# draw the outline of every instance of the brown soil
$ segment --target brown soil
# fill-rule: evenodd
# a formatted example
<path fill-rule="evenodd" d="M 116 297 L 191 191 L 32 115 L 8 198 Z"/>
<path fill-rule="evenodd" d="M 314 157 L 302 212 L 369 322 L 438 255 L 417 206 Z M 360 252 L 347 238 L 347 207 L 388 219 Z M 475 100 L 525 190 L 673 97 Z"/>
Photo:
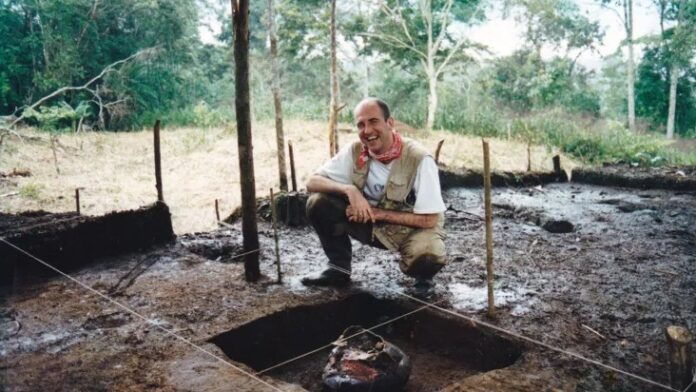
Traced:
<path fill-rule="evenodd" d="M 449 264 L 437 275 L 435 300 L 443 307 L 480 322 L 472 323 L 435 310 L 422 310 L 380 330 L 418 360 L 418 372 L 406 390 L 487 391 L 657 391 L 662 389 L 486 327 L 484 322 L 667 385 L 668 381 L 664 330 L 668 325 L 696 326 L 696 253 L 696 193 L 687 191 L 623 189 L 590 185 L 560 183 L 526 188 L 496 188 L 493 193 L 497 320 L 488 320 L 485 315 L 485 249 L 483 245 L 482 196 L 481 188 L 454 188 L 446 191 Z M 111 291 L 116 299 L 151 320 L 150 324 L 60 277 L 18 288 L 4 297 L 0 320 L 0 386 L 9 391 L 193 390 L 264 391 L 273 389 L 165 333 L 161 329 L 174 332 L 250 373 L 289 355 L 330 344 L 345 327 L 323 330 L 321 325 L 354 323 L 349 311 L 333 302 L 369 295 L 386 304 L 382 311 L 361 313 L 370 305 L 358 303 L 359 322 L 366 328 L 384 320 L 374 314 L 388 317 L 419 307 L 419 303 L 405 297 L 413 281 L 399 272 L 395 254 L 354 243 L 353 285 L 347 289 L 308 289 L 298 283 L 301 277 L 324 268 L 325 258 L 315 235 L 307 227 L 279 229 L 283 284 L 275 284 L 274 245 L 270 224 L 260 222 L 262 281 L 251 285 L 243 281 L 243 265 L 232 257 L 242 249 L 239 227 L 179 237 L 176 242 L 147 251 L 98 260 L 74 273 L 75 278 L 104 293 Z M 262 379 L 285 391 L 312 390 L 327 354 L 320 353 L 263 375 Z M 244 359 L 214 344 L 217 337 L 247 328 L 256 332 L 236 342 L 249 344 Z M 498 366 L 484 366 L 485 361 L 505 357 L 505 347 L 519 347 L 521 357 Z M 543 229 L 549 221 L 572 223 L 568 233 L 553 233 Z M 510 344 L 476 346 L 475 332 Z M 305 309 L 307 315 L 299 317 L 296 308 Z M 425 327 L 425 335 L 409 333 Z M 476 366 L 462 366 L 460 360 Z"/>

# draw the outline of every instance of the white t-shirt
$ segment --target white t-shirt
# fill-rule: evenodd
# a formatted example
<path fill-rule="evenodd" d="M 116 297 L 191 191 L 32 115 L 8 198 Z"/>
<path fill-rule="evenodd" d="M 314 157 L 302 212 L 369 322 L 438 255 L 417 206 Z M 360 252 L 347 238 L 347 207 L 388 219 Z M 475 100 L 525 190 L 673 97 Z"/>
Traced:
<path fill-rule="evenodd" d="M 446 209 L 442 198 L 437 165 L 431 155 L 426 155 L 418 167 L 413 187 L 416 197 L 413 212 L 419 214 L 443 213 Z M 334 157 L 319 168 L 316 174 L 326 177 L 334 181 L 345 184 L 352 184 L 351 177 L 354 166 L 352 148 L 352 143 L 343 147 Z M 376 206 L 383 195 L 393 161 L 386 165 L 376 160 L 371 159 L 366 183 L 363 189 L 363 193 L 370 204 Z"/>

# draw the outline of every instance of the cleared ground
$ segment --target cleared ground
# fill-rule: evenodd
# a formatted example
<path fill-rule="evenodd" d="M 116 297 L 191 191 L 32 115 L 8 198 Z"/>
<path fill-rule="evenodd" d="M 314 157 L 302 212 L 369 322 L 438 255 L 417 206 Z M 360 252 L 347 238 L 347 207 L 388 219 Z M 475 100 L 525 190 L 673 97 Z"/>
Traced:
<path fill-rule="evenodd" d="M 23 130 L 24 141 L 7 137 L 0 147 L 0 212 L 14 213 L 31 210 L 62 212 L 75 211 L 74 188 L 80 188 L 82 214 L 99 215 L 115 210 L 133 209 L 156 200 L 153 157 L 152 132 L 148 130 L 139 132 L 59 134 L 52 144 L 49 134 Z M 226 215 L 240 204 L 239 175 L 236 134 L 233 129 L 167 128 L 165 123 L 161 137 L 164 197 L 171 210 L 175 233 L 184 233 L 215 229 L 214 199 L 220 199 L 221 214 Z M 298 187 L 303 188 L 306 181 L 316 168 L 329 158 L 325 122 L 286 121 L 286 138 L 294 144 Z M 434 153 L 438 140 L 445 139 L 440 160 L 451 167 L 481 168 L 482 164 L 481 138 L 457 135 L 445 131 L 422 132 L 401 124 L 399 128 L 404 135 L 415 138 Z M 260 122 L 253 125 L 254 154 L 257 196 L 267 195 L 271 186 L 277 190 L 279 186 L 276 152 L 275 131 L 272 122 Z M 521 171 L 527 168 L 527 145 L 515 140 L 491 140 L 491 164 L 494 169 Z M 553 151 L 536 145 L 531 152 L 533 170 L 550 170 Z M 358 137 L 349 124 L 343 124 L 340 136 L 340 146 L 351 142 Z M 10 175 L 14 171 L 16 175 L 24 171 L 30 176 Z M 564 158 L 564 168 L 572 164 Z"/>

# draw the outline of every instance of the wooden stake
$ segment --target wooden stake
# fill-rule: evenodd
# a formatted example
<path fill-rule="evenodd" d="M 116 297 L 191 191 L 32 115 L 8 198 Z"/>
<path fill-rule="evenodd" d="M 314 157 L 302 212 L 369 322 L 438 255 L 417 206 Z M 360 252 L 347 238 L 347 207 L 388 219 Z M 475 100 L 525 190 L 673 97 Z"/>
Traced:
<path fill-rule="evenodd" d="M 80 188 L 75 188 L 75 195 L 76 207 L 76 211 L 77 215 L 79 215 L 81 214 L 80 205 L 80 192 L 79 194 Z"/>
<path fill-rule="evenodd" d="M 690 388 L 686 391 L 684 390 L 691 384 L 694 379 L 694 363 L 692 351 L 693 334 L 685 328 L 677 326 L 668 326 L 665 331 L 668 345 L 670 377 L 670 386 L 680 391 L 690 392 L 696 391 L 696 387 Z"/>
<path fill-rule="evenodd" d="M 157 200 L 160 202 L 164 202 L 163 195 L 162 181 L 161 172 L 161 164 L 160 141 L 160 120 L 158 119 L 155 123 L 153 131 L 154 131 L 154 150 L 155 170 L 155 174 L 157 194 Z"/>
<path fill-rule="evenodd" d="M 219 208 L 219 204 L 218 199 L 215 199 L 215 205 L 216 221 L 218 225 L 219 227 L 220 225 L 220 219 Z"/>
<path fill-rule="evenodd" d="M 56 171 L 57 174 L 60 175 L 60 170 L 58 164 L 56 149 L 56 142 L 57 136 L 51 134 L 50 138 L 52 151 L 53 152 L 54 164 Z"/>
<path fill-rule="evenodd" d="M 279 239 L 277 229 L 277 211 L 274 196 L 273 188 L 271 188 L 270 191 L 271 208 L 272 214 L 272 222 L 273 232 L 275 244 L 275 250 L 277 270 L 277 283 L 282 284 L 282 277 L 280 260 L 279 247 Z"/>
<path fill-rule="evenodd" d="M 487 276 L 488 302 L 488 315 L 491 319 L 495 317 L 495 312 L 493 282 L 494 277 L 493 260 L 492 222 L 491 184 L 490 168 L 489 145 L 488 140 L 482 139 L 483 145 L 484 169 L 484 192 L 485 214 L 485 224 L 486 230 L 485 237 L 487 256 L 486 260 Z"/>
<path fill-rule="evenodd" d="M 528 142 L 527 145 L 527 172 L 530 172 L 531 170 L 531 142 Z"/>
<path fill-rule="evenodd" d="M 435 154 L 435 158 L 436 166 L 439 162 L 439 159 L 442 146 L 445 140 L 443 139 L 438 142 L 438 143 Z"/>
<path fill-rule="evenodd" d="M 289 157 L 290 161 L 291 177 L 292 187 L 292 191 L 295 192 L 297 191 L 296 172 L 295 173 L 294 155 L 292 141 L 288 140 Z"/>
<path fill-rule="evenodd" d="M 553 163 L 554 172 L 559 178 L 561 175 L 561 170 L 560 157 L 559 155 L 555 155 L 552 159 Z"/>

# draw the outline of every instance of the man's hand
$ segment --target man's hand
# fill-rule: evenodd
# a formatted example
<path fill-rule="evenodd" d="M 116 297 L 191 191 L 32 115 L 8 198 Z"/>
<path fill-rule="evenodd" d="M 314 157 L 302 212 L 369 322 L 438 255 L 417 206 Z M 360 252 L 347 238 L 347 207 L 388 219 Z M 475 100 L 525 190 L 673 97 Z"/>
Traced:
<path fill-rule="evenodd" d="M 359 190 L 355 186 L 351 186 L 351 188 L 348 188 L 345 193 L 348 198 L 349 204 L 346 210 L 346 215 L 351 222 L 365 223 L 370 222 L 374 223 L 376 220 L 371 206 Z"/>

